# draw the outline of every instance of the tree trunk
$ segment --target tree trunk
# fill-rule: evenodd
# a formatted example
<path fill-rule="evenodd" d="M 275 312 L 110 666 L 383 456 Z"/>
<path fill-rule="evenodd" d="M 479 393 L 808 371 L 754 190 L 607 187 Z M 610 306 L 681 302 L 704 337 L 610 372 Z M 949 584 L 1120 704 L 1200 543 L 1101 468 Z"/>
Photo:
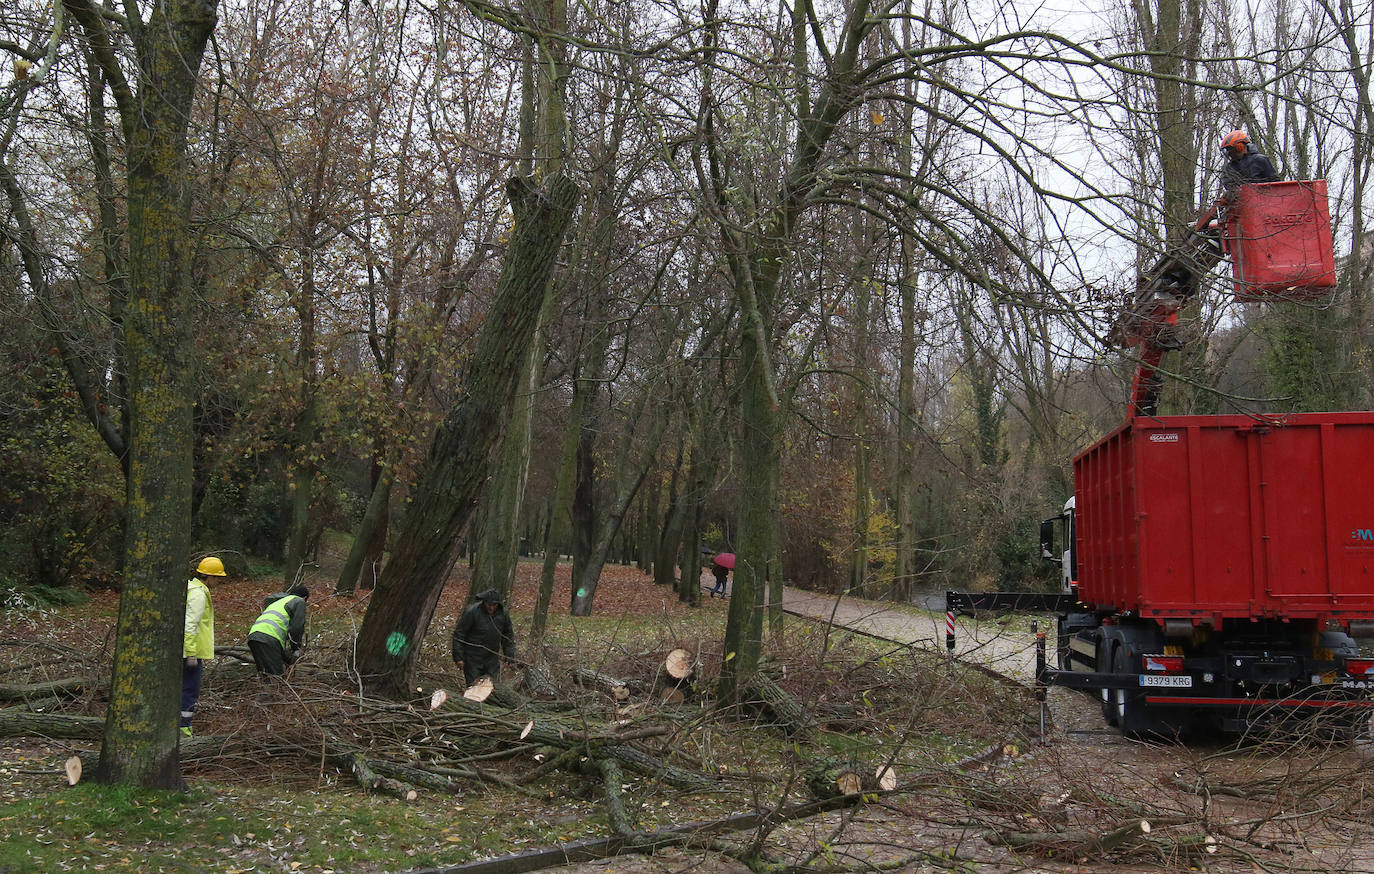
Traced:
<path fill-rule="evenodd" d="M 570 593 L 569 610 L 575 611 L 577 592 L 576 581 L 582 578 L 595 549 L 597 534 L 596 466 L 595 447 L 600 418 L 593 411 L 599 403 L 600 370 L 595 378 L 575 379 L 574 396 L 574 409 L 580 413 L 578 425 L 578 440 L 575 452 L 575 480 L 571 506 L 572 556 L 571 578 L 574 582 Z"/>
<path fill-rule="evenodd" d="M 683 444 L 680 440 L 668 488 L 666 516 L 659 532 L 654 563 L 654 582 L 659 585 L 673 586 L 676 581 L 677 562 L 676 558 L 680 551 L 683 523 L 686 512 L 686 493 L 678 487 L 683 465 Z M 684 585 L 688 582 L 684 576 Z"/>
<path fill-rule="evenodd" d="M 736 700 L 737 682 L 754 674 L 761 654 L 764 600 L 769 591 L 769 567 L 777 553 L 779 466 L 781 439 L 781 411 L 773 380 L 771 357 L 760 314 L 755 307 L 751 317 L 747 314 L 741 340 L 741 413 L 739 513 L 739 541 L 724 642 L 724 661 L 720 675 L 719 698 L 731 702 Z"/>
<path fill-rule="evenodd" d="M 370 589 L 375 578 L 375 561 L 372 557 L 379 539 L 384 545 L 386 521 L 392 485 L 391 465 L 385 462 L 377 473 L 369 501 L 340 574 L 335 591 L 339 594 L 348 594 L 354 591 L 366 564 L 368 569 L 364 579 L 363 589 Z"/>
<path fill-rule="evenodd" d="M 315 304 L 315 249 L 307 246 L 303 258 L 303 277 L 296 294 L 295 307 L 299 321 L 297 364 L 300 369 L 298 396 L 299 413 L 292 431 L 290 452 L 291 458 L 287 473 L 288 533 L 283 570 L 284 590 L 300 580 L 305 565 L 310 559 L 310 511 L 317 465 L 314 461 L 318 403 L 316 383 L 317 358 L 315 346 L 316 313 Z"/>
<path fill-rule="evenodd" d="M 192 331 L 195 294 L 186 151 L 188 125 L 204 48 L 216 23 L 216 0 L 169 0 L 152 6 L 148 21 L 129 33 L 138 62 L 126 68 L 113 46 L 122 40 L 106 30 L 111 25 L 88 0 L 63 0 L 80 27 L 117 103 L 126 142 L 129 298 L 122 317 L 128 369 L 130 430 L 123 588 L 121 593 L 110 702 L 97 780 L 164 788 L 180 787 L 177 720 L 192 497 L 193 411 L 196 367 Z M 135 84 L 125 78 L 125 68 L 137 72 Z"/>
<path fill-rule="evenodd" d="M 575 393 L 563 439 L 553 500 L 550 508 L 544 560 L 541 574 L 539 591 L 531 631 L 532 642 L 542 641 L 547 625 L 547 615 L 551 602 L 556 565 L 571 525 L 571 515 L 568 505 L 572 493 L 577 451 L 581 429 L 579 405 L 584 397 Z"/>
<path fill-rule="evenodd" d="M 357 640 L 357 669 L 367 690 L 386 697 L 403 698 L 411 685 L 415 659 L 439 595 L 457 557 L 458 535 L 470 516 L 479 491 L 490 470 L 492 452 L 506 419 L 564 236 L 579 196 L 576 184 L 559 174 L 538 185 L 534 179 L 516 176 L 507 185 L 514 216 L 512 237 L 493 304 L 485 319 L 465 383 L 467 391 L 439 426 L 392 556 L 370 602 Z"/>
<path fill-rule="evenodd" d="M 854 543 L 851 559 L 849 589 L 863 597 L 874 597 L 868 586 L 869 527 L 871 511 L 870 462 L 868 439 L 868 400 L 867 381 L 873 376 L 867 367 L 869 315 L 871 297 L 869 260 L 861 259 L 862 269 L 858 270 L 854 318 L 855 326 L 854 354 L 852 387 L 854 408 L 854 502 L 852 523 Z M 866 222 L 858 221 L 855 228 L 870 247 L 877 244 L 869 238 Z"/>
<path fill-rule="evenodd" d="M 533 402 L 540 374 L 543 329 L 538 327 L 524 363 L 521 375 L 521 391 L 515 399 L 511 418 L 502 440 L 500 454 L 485 493 L 482 531 L 477 544 L 477 556 L 470 587 L 470 597 L 494 587 L 505 601 L 511 590 L 518 558 L 520 539 L 520 521 L 528 470 Z M 547 308 L 541 306 L 541 326 Z"/>
<path fill-rule="evenodd" d="M 657 449 L 668 422 L 668 414 L 663 404 L 653 401 L 651 391 L 645 394 L 645 403 L 654 407 L 646 413 L 654 418 L 651 433 L 645 440 L 640 460 L 633 470 L 629 470 L 629 456 L 633 449 L 633 434 L 625 436 L 616 470 L 622 471 L 620 492 L 613 508 L 606 515 L 589 556 L 573 581 L 572 606 L 571 613 L 575 616 L 589 616 L 599 579 L 612 543 L 634 498 L 655 460 Z"/>

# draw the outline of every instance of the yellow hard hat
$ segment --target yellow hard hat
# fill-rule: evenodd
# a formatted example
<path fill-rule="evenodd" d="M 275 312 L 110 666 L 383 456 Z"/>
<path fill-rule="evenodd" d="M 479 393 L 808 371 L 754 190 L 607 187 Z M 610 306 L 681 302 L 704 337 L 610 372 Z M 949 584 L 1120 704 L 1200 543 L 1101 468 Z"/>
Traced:
<path fill-rule="evenodd" d="M 212 556 L 207 556 L 200 561 L 196 569 L 197 574 L 216 576 L 226 576 L 224 566 L 222 562 L 218 557 Z"/>

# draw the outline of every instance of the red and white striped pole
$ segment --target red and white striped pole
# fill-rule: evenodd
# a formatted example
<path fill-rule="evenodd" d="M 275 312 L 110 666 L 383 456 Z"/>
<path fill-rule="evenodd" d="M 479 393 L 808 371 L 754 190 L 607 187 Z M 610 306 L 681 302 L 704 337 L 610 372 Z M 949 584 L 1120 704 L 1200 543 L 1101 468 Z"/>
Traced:
<path fill-rule="evenodd" d="M 947 610 L 946 615 L 946 644 L 948 659 L 948 672 L 952 677 L 953 671 L 953 662 L 955 646 L 955 613 L 951 610 Z"/>

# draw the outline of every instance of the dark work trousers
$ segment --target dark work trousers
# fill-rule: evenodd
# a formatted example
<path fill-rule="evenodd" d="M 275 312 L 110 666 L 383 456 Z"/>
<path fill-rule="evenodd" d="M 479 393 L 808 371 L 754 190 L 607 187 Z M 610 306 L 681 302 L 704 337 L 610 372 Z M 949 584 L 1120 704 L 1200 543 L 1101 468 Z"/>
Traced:
<path fill-rule="evenodd" d="M 200 693 L 204 666 L 204 661 L 200 660 L 195 668 L 187 667 L 183 660 L 183 679 L 181 701 L 181 708 L 179 726 L 183 728 L 190 728 L 192 719 Z"/>
<path fill-rule="evenodd" d="M 273 638 L 258 634 L 250 634 L 248 644 L 259 674 L 267 676 L 284 676 L 285 668 L 283 647 L 280 642 Z"/>
<path fill-rule="evenodd" d="M 500 658 L 498 654 L 484 649 L 476 649 L 464 647 L 463 652 L 464 672 L 466 685 L 471 686 L 479 677 L 488 676 L 494 681 L 499 680 L 500 666 Z"/>

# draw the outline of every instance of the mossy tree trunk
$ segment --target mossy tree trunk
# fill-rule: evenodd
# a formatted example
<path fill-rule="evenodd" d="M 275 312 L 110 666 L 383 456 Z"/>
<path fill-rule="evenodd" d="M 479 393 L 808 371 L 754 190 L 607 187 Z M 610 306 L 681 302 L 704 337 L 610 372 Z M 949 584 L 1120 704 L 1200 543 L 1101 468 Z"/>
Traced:
<path fill-rule="evenodd" d="M 64 0 L 64 7 L 79 24 L 119 110 L 127 161 L 128 298 L 122 323 L 128 379 L 129 439 L 124 575 L 118 619 L 111 691 L 97 780 L 171 789 L 180 786 L 177 719 L 192 498 L 193 409 L 197 373 L 193 336 L 195 292 L 192 267 L 195 238 L 189 227 L 192 197 L 186 153 L 188 125 L 204 48 L 216 24 L 217 0 L 163 0 L 152 7 L 145 22 L 135 4 L 128 4 L 124 37 L 112 33 L 113 23 L 87 0 Z M 134 51 L 135 64 L 125 66 L 116 47 L 126 36 Z"/>

